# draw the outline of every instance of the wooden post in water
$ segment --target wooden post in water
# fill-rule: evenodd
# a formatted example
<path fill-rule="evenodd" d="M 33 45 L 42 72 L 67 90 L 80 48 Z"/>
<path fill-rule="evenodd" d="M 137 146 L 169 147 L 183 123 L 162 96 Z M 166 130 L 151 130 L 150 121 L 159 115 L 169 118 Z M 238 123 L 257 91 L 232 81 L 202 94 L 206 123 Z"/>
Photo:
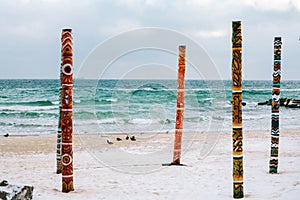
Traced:
<path fill-rule="evenodd" d="M 232 131 L 233 153 L 233 198 L 244 198 L 243 185 L 243 145 L 242 116 L 242 44 L 241 21 L 233 21 L 232 24 Z"/>
<path fill-rule="evenodd" d="M 61 121 L 62 143 L 61 147 L 62 173 L 62 192 L 69 192 L 74 190 L 73 183 L 73 161 L 72 138 L 73 133 L 72 112 L 72 101 L 73 79 L 73 69 L 72 46 L 72 29 L 62 29 L 62 39 L 61 37 L 62 44 L 62 51 L 61 49 L 62 56 L 61 81 L 62 85 L 61 92 Z"/>
<path fill-rule="evenodd" d="M 178 83 L 177 98 L 176 119 L 175 132 L 174 151 L 173 156 L 173 160 L 172 164 L 176 165 L 180 165 L 181 152 L 182 138 L 183 124 L 184 104 L 184 94 L 185 64 L 186 46 L 182 45 L 183 46 L 179 46 L 178 65 Z"/>
<path fill-rule="evenodd" d="M 275 37 L 274 40 L 274 63 L 273 78 L 272 99 L 272 113 L 271 118 L 272 116 L 271 122 L 272 126 L 271 133 L 271 151 L 269 167 L 269 173 L 278 173 L 278 163 L 279 141 L 279 118 L 280 96 L 280 90 L 281 68 L 281 47 L 282 43 L 281 41 L 281 37 Z"/>

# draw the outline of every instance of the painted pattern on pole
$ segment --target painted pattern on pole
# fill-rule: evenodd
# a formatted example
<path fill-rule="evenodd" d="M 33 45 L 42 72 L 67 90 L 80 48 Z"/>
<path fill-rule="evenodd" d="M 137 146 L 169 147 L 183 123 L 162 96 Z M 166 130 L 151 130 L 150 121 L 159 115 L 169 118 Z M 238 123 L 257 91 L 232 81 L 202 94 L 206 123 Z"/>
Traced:
<path fill-rule="evenodd" d="M 178 79 L 177 102 L 176 115 L 175 136 L 174 147 L 173 160 L 172 164 L 180 164 L 181 153 L 182 137 L 183 124 L 184 104 L 184 88 L 185 68 L 185 62 L 186 46 L 181 45 L 183 46 L 179 46 L 178 65 Z"/>
<path fill-rule="evenodd" d="M 58 122 L 57 139 L 56 158 L 57 164 L 56 173 L 58 174 L 62 173 L 62 169 L 61 154 L 61 135 L 62 137 L 61 132 L 61 114 L 62 116 L 61 109 L 61 87 L 60 85 L 59 94 L 59 99 L 60 97 L 59 104 L 59 118 Z"/>
<path fill-rule="evenodd" d="M 73 79 L 73 74 L 72 41 L 72 29 L 62 29 L 62 39 L 61 37 L 62 44 L 62 49 L 61 54 L 62 52 L 61 81 L 62 86 L 61 91 L 61 122 L 62 142 L 61 146 L 62 174 L 62 192 L 68 192 L 74 190 L 73 183 L 73 159 L 72 136 L 73 132 L 72 113 L 72 101 Z"/>
<path fill-rule="evenodd" d="M 62 169 L 61 152 L 61 136 L 62 138 L 61 129 L 61 120 L 62 110 L 61 112 L 62 106 L 62 98 L 61 94 L 62 86 L 62 61 L 61 59 L 60 74 L 60 80 L 59 97 L 59 118 L 58 122 L 57 137 L 57 145 L 56 156 L 57 164 L 56 173 L 58 174 L 62 173 Z"/>
<path fill-rule="evenodd" d="M 281 47 L 282 43 L 281 41 L 281 37 L 275 37 L 274 42 L 274 63 L 273 78 L 272 99 L 272 109 L 271 122 L 272 126 L 271 131 L 271 153 L 269 167 L 269 173 L 278 173 L 278 163 L 279 141 L 279 118 L 280 96 L 280 90 L 281 68 Z"/>
<path fill-rule="evenodd" d="M 243 185 L 243 142 L 242 119 L 242 44 L 241 21 L 233 21 L 232 24 L 232 131 L 233 153 L 233 198 L 244 198 Z"/>

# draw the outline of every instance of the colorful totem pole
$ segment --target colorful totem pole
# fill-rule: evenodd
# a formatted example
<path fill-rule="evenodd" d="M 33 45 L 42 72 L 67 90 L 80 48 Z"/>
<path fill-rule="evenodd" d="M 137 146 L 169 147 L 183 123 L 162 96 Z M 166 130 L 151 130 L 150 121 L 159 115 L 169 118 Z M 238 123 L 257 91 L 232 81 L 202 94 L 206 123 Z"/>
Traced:
<path fill-rule="evenodd" d="M 242 43 L 241 22 L 239 21 L 233 21 L 232 24 L 232 131 L 233 153 L 233 198 L 244 198 L 243 185 L 243 146 L 242 139 L 243 141 L 242 122 Z"/>
<path fill-rule="evenodd" d="M 178 83 L 177 98 L 176 119 L 175 132 L 174 151 L 173 156 L 173 160 L 172 164 L 176 165 L 180 165 L 181 150 L 182 138 L 183 123 L 184 105 L 184 88 L 185 68 L 185 62 L 186 46 L 179 46 L 178 67 Z"/>
<path fill-rule="evenodd" d="M 61 133 L 62 137 L 61 150 L 62 172 L 62 192 L 68 192 L 74 190 L 73 183 L 73 161 L 72 138 L 73 131 L 72 114 L 72 101 L 73 79 L 73 70 L 72 47 L 72 29 L 62 29 L 62 39 L 61 37 L 62 44 L 62 48 L 61 52 L 62 56 L 61 75 L 61 86 L 62 84 L 61 93 Z"/>
<path fill-rule="evenodd" d="M 278 165 L 279 140 L 279 118 L 280 96 L 280 89 L 281 67 L 281 47 L 282 43 L 281 41 L 281 37 L 275 37 L 274 42 L 274 65 L 273 78 L 272 99 L 272 109 L 271 122 L 272 126 L 271 135 L 271 153 L 269 167 L 269 173 L 277 173 Z"/>
<path fill-rule="evenodd" d="M 61 132 L 61 114 L 62 116 L 61 108 L 62 110 L 61 103 L 61 87 L 60 85 L 59 94 L 59 99 L 60 97 L 59 103 L 60 101 L 59 106 L 59 118 L 58 122 L 57 139 L 57 143 L 56 158 L 57 164 L 56 173 L 59 174 L 62 172 L 62 168 L 61 155 L 61 135 L 62 137 Z"/>

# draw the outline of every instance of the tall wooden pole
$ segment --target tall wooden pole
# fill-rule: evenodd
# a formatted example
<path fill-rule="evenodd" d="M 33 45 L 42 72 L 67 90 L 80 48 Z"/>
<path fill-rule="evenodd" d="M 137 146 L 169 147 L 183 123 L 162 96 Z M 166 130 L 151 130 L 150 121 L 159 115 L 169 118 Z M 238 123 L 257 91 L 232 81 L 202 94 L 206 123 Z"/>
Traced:
<path fill-rule="evenodd" d="M 232 131 L 233 153 L 233 198 L 244 198 L 243 185 L 243 145 L 242 116 L 242 44 L 241 21 L 233 21 L 232 24 Z"/>
<path fill-rule="evenodd" d="M 281 37 L 275 37 L 274 40 L 274 63 L 273 78 L 272 99 L 272 113 L 271 117 L 272 117 L 271 121 L 272 125 L 271 136 L 271 153 L 269 167 L 269 173 L 278 173 L 278 163 L 279 141 L 279 118 L 280 96 L 280 90 L 281 68 L 281 47 L 282 43 L 281 41 Z"/>
<path fill-rule="evenodd" d="M 59 118 L 58 122 L 57 139 L 56 156 L 57 165 L 56 168 L 56 173 L 58 174 L 62 173 L 62 169 L 61 154 L 61 135 L 62 137 L 61 132 L 61 114 L 62 116 L 61 108 L 62 110 L 61 103 L 61 84 L 60 82 L 59 97 Z"/>
<path fill-rule="evenodd" d="M 62 169 L 61 152 L 61 144 L 62 136 L 61 122 L 62 110 L 61 112 L 62 106 L 62 96 L 61 92 L 62 88 L 62 56 L 61 58 L 60 75 L 60 80 L 59 97 L 59 117 L 58 121 L 57 138 L 56 156 L 57 163 L 56 168 L 56 173 L 58 174 L 62 173 Z M 62 49 L 61 50 L 62 52 Z"/>
<path fill-rule="evenodd" d="M 62 162 L 62 192 L 69 192 L 74 190 L 73 183 L 73 161 L 72 138 L 73 133 L 72 112 L 72 101 L 73 79 L 73 69 L 72 46 L 72 29 L 62 29 L 62 39 L 61 37 L 62 44 L 62 64 L 61 73 L 62 84 L 61 93 L 61 120 L 62 142 L 62 154 L 61 158 Z"/>
<path fill-rule="evenodd" d="M 179 165 L 180 163 L 181 154 L 182 136 L 183 124 L 184 104 L 184 88 L 185 68 L 185 62 L 186 46 L 181 45 L 183 46 L 179 46 L 178 65 L 178 79 L 177 102 L 176 115 L 175 136 L 174 147 L 173 160 L 172 164 Z"/>

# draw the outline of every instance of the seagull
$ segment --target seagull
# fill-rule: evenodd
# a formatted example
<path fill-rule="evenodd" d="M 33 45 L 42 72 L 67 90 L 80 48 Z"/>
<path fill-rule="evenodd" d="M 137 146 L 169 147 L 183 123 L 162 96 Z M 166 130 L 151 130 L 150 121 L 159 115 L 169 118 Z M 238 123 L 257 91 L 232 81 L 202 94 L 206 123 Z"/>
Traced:
<path fill-rule="evenodd" d="M 128 134 L 126 137 L 126 140 L 130 139 L 129 138 Z"/>
<path fill-rule="evenodd" d="M 137 141 L 136 140 L 135 136 L 133 136 L 129 138 L 133 141 Z"/>
<path fill-rule="evenodd" d="M 113 144 L 113 142 L 112 142 L 107 139 L 107 143 L 109 144 Z"/>
<path fill-rule="evenodd" d="M 115 139 L 118 141 L 122 141 L 122 139 L 118 137 Z"/>
<path fill-rule="evenodd" d="M 4 137 L 8 137 L 10 135 L 8 133 L 4 135 Z"/>

